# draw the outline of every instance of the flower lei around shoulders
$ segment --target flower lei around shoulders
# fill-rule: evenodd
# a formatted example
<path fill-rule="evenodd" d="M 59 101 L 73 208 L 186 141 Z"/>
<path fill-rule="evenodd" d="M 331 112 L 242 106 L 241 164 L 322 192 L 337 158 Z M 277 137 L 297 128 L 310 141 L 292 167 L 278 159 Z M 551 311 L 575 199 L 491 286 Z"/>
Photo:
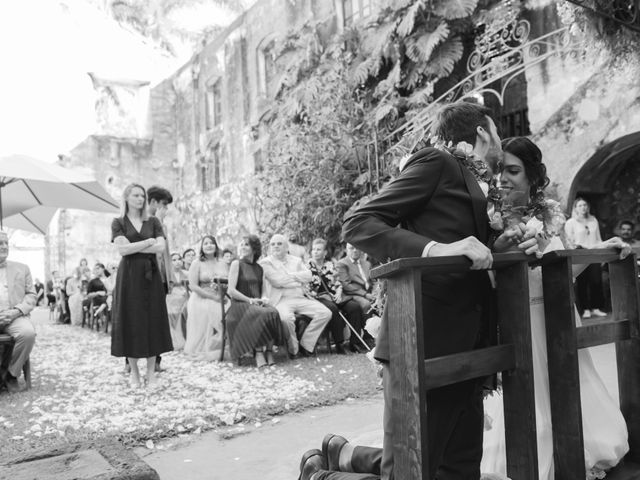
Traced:
<path fill-rule="evenodd" d="M 530 220 L 535 218 L 541 222 L 541 229 L 539 234 L 546 238 L 561 235 L 564 225 L 566 221 L 566 217 L 559 202 L 545 197 L 543 191 L 537 191 L 530 200 L 527 205 L 522 205 L 522 201 L 517 200 L 527 195 L 523 192 L 511 192 L 502 196 L 499 210 L 500 211 L 503 227 L 516 224 L 522 222 L 526 223 Z"/>
<path fill-rule="evenodd" d="M 506 227 L 522 222 L 526 223 L 534 217 L 542 223 L 541 235 L 548 236 L 560 235 L 566 219 L 559 202 L 545 197 L 543 191 L 537 191 L 525 206 L 527 192 L 505 192 L 498 187 L 497 176 L 494 176 L 484 161 L 476 159 L 473 153 L 473 146 L 466 142 L 459 142 L 454 146 L 451 141 L 447 143 L 437 137 L 431 137 L 431 143 L 434 148 L 448 153 L 458 160 L 476 179 L 480 185 L 488 185 L 487 201 L 493 204 L 493 211 L 489 213 L 489 222 L 492 229 L 498 234 L 503 232 Z"/>
<path fill-rule="evenodd" d="M 433 137 L 431 140 L 432 147 L 448 153 L 458 160 L 475 178 L 479 183 L 488 185 L 487 200 L 495 204 L 500 201 L 501 195 L 496 178 L 492 173 L 484 161 L 475 158 L 473 151 L 473 146 L 466 142 L 459 142 L 454 146 L 451 140 L 447 143 L 437 137 Z"/>

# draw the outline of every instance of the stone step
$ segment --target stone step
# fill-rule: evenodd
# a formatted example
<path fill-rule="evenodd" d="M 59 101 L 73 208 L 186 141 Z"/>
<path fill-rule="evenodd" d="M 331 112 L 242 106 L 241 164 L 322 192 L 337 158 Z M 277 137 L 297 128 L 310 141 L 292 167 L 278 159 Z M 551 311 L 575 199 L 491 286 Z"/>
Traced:
<path fill-rule="evenodd" d="M 158 473 L 138 457 L 133 451 L 129 450 L 115 440 L 103 441 L 63 446 L 51 449 L 33 452 L 4 462 L 0 466 L 0 480 L 159 480 Z"/>

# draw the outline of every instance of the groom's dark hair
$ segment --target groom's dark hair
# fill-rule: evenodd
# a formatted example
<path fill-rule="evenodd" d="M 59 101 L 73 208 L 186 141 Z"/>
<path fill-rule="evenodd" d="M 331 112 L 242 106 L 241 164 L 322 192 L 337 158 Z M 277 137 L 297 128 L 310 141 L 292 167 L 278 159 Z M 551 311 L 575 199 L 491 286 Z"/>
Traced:
<path fill-rule="evenodd" d="M 443 106 L 437 114 L 433 130 L 434 134 L 446 143 L 451 142 L 455 144 L 463 141 L 475 146 L 478 125 L 489 131 L 489 123 L 487 117 L 492 118 L 492 111 L 488 108 L 482 105 L 474 103 L 460 101 Z"/>

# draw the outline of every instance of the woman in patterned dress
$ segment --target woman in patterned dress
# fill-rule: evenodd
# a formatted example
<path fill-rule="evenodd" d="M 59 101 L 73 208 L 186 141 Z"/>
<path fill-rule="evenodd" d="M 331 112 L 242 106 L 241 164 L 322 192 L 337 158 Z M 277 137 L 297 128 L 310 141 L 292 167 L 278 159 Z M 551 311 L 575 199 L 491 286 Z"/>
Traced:
<path fill-rule="evenodd" d="M 268 305 L 268 299 L 263 294 L 264 276 L 263 269 L 257 262 L 262 253 L 261 244 L 257 236 L 251 235 L 244 237 L 239 247 L 240 259 L 232 262 L 230 268 L 228 293 L 232 299 L 232 303 L 226 318 L 231 350 L 231 357 L 236 360 L 242 355 L 252 351 L 258 367 L 275 364 L 272 349 L 273 345 L 284 344 L 286 339 L 278 312 L 274 307 Z"/>

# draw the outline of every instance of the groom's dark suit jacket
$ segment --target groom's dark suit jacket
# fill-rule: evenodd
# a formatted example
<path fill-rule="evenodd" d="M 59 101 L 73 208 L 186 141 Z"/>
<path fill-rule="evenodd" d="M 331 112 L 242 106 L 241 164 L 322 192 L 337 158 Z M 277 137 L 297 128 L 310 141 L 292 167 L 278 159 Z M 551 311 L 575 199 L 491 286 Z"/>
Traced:
<path fill-rule="evenodd" d="M 486 199 L 475 177 L 450 154 L 431 148 L 426 148 L 413 155 L 399 176 L 382 189 L 379 194 L 346 218 L 343 227 L 345 240 L 381 261 L 406 257 L 420 257 L 428 241 L 451 243 L 473 235 L 486 245 L 489 232 Z M 424 274 L 422 278 L 422 295 L 424 318 L 425 358 L 471 350 L 485 343 L 492 334 L 488 314 L 491 288 L 486 271 L 474 271 L 461 274 Z M 389 361 L 388 317 L 385 310 L 375 353 L 378 360 Z"/>

